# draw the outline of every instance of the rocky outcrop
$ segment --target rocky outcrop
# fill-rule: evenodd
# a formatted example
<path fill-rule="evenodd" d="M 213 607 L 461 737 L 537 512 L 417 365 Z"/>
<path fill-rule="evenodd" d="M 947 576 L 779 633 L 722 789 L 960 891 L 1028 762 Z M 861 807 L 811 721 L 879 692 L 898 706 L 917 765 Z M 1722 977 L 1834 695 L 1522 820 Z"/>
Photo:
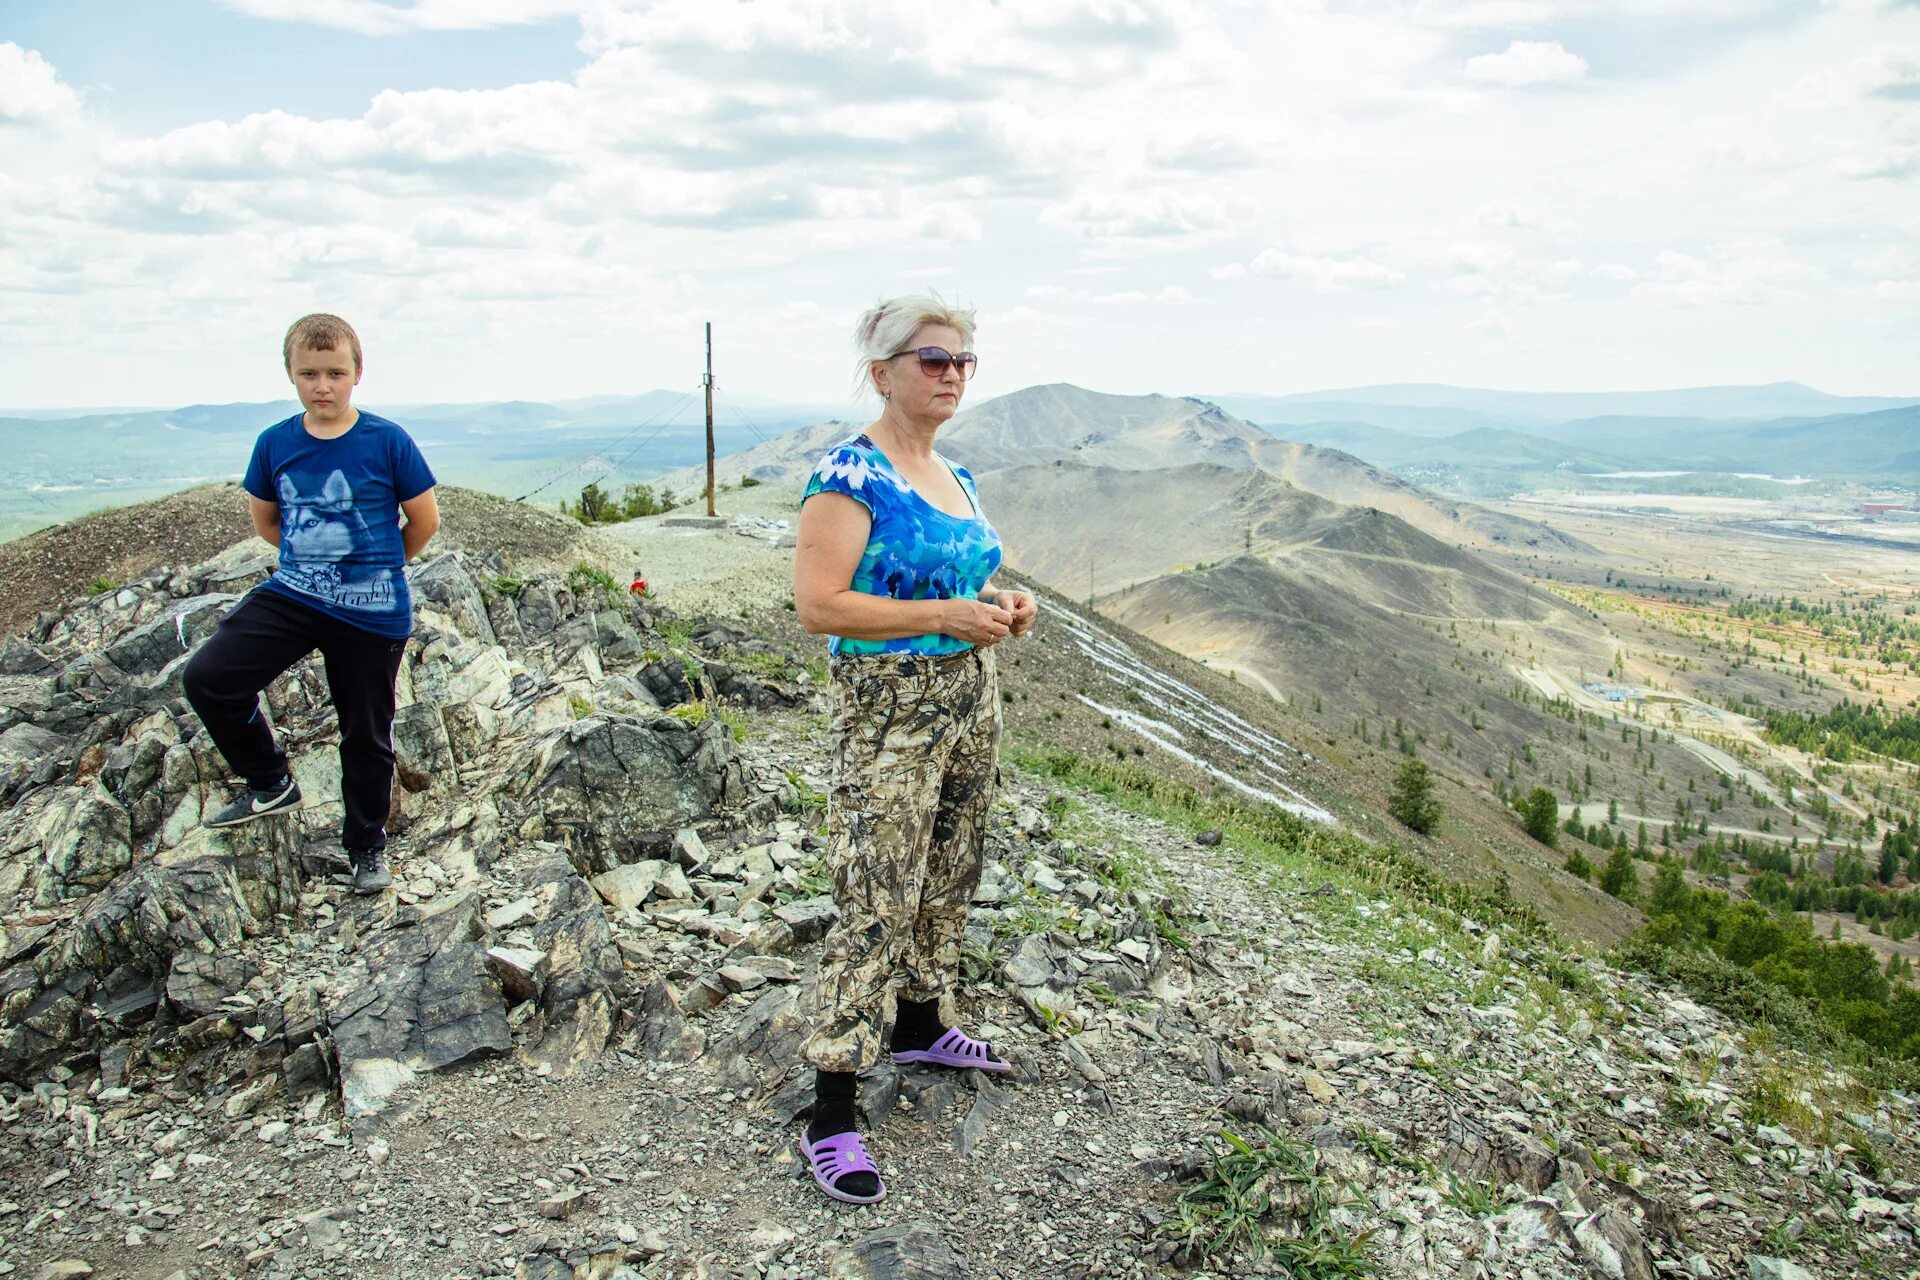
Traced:
<path fill-rule="evenodd" d="M 294 817 L 216 833 L 199 825 L 234 784 L 178 691 L 185 656 L 264 567 L 258 554 L 239 551 L 190 571 L 166 572 L 44 617 L 0 654 L 0 920 L 8 903 L 45 913 L 38 925 L 9 924 L 0 958 L 0 1074 L 27 1082 L 60 1064 L 89 1061 L 133 1026 L 157 1058 L 198 1051 L 228 1015 L 257 1006 L 260 978 L 235 951 L 288 919 L 348 934 L 353 965 L 307 990 L 294 1039 L 280 1038 L 277 1062 L 300 1054 L 299 1073 L 343 1080 L 355 1113 L 371 1113 L 409 1077 L 514 1049 L 517 1031 L 531 1054 L 563 1075 L 600 1055 L 621 1031 L 624 963 L 595 892 L 582 878 L 667 849 L 690 821 L 715 821 L 752 797 L 731 737 L 719 719 L 662 715 L 638 674 L 663 648 L 652 608 L 542 576 L 512 580 L 509 595 L 459 553 L 441 556 L 410 571 L 420 621 L 400 677 L 394 832 L 418 829 L 439 879 L 403 885 L 403 913 L 373 921 L 306 888 L 338 865 L 331 841 L 339 819 L 336 735 L 318 658 L 299 664 L 266 692 L 263 704 L 290 749 L 307 804 Z M 511 883 L 531 902 L 523 920 L 496 927 L 476 890 L 502 853 L 512 853 Z M 625 680 L 629 695 L 582 718 L 582 709 Z M 672 873 L 688 906 L 693 894 L 677 864 Z"/>
<path fill-rule="evenodd" d="M 713 719 L 698 727 L 683 719 L 662 715 L 644 724 L 625 717 L 596 715 L 546 732 L 507 783 L 505 795 L 526 812 L 518 832 L 527 839 L 551 839 L 568 847 L 581 871 L 598 872 L 660 852 L 678 829 L 699 818 L 708 817 L 730 798 L 736 803 L 745 799 L 745 788 L 726 727 Z"/>

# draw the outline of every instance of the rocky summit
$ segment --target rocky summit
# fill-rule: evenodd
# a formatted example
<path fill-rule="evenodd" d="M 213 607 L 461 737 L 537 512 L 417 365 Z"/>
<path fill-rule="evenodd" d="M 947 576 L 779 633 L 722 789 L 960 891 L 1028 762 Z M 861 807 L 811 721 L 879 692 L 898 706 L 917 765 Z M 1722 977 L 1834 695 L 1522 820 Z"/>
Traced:
<path fill-rule="evenodd" d="M 1009 1079 L 881 1067 L 860 1098 L 892 1195 L 864 1210 L 821 1199 L 791 1147 L 811 1084 L 795 1059 L 810 968 L 834 912 L 821 867 L 827 739 L 818 651 L 781 609 L 685 618 L 590 568 L 532 572 L 454 552 L 410 570 L 420 625 L 400 680 L 392 893 L 362 899 L 345 884 L 332 714 L 317 661 L 294 668 L 265 697 L 307 801 L 295 816 L 216 832 L 198 825 L 234 786 L 179 693 L 184 656 L 270 562 L 245 543 L 200 566 L 165 570 L 41 615 L 0 650 L 0 1276 L 923 1279 L 1188 1276 L 1776 1277 L 1910 1274 L 1917 1265 L 1914 1100 L 1804 1046 L 1751 1033 L 1679 993 L 1580 950 L 1496 889 L 1466 890 L 1345 832 L 1325 809 L 1244 782 L 1214 792 L 1169 780 L 1183 759 L 1094 761 L 1016 734 L 964 952 L 960 1007 L 1018 1068 Z M 1055 602 L 1031 645 L 1071 645 L 1172 691 L 1119 630 Z M 1006 669 L 1008 703 L 1058 697 L 1036 660 Z"/>

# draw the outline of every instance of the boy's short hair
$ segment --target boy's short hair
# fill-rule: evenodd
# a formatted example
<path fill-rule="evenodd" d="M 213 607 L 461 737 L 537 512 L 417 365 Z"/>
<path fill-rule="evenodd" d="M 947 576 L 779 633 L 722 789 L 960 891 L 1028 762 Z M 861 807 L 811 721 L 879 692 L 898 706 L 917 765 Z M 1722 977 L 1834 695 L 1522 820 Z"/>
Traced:
<path fill-rule="evenodd" d="M 361 372 L 363 361 L 361 344 L 354 330 L 345 320 L 331 314 L 315 313 L 303 317 L 293 323 L 287 330 L 283 344 L 283 362 L 290 373 L 292 352 L 299 347 L 322 351 L 335 351 L 343 343 L 352 353 L 356 373 Z"/>

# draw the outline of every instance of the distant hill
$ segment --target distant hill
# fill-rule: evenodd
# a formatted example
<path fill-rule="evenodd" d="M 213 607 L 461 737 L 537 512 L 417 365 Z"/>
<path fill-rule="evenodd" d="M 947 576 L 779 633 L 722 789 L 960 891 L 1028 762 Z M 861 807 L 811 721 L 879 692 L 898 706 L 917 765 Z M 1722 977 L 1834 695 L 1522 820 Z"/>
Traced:
<path fill-rule="evenodd" d="M 1684 417 L 1718 420 L 1757 420 L 1862 413 L 1920 404 L 1920 397 L 1836 396 L 1794 381 L 1751 386 L 1717 386 L 1648 391 L 1596 392 L 1519 392 L 1412 383 L 1379 385 L 1278 396 L 1235 394 L 1208 397 L 1227 410 L 1264 425 L 1302 421 L 1352 419 L 1428 434 L 1445 434 L 1476 425 L 1539 425 L 1605 416 Z M 1391 414 L 1387 410 L 1418 411 Z"/>
<path fill-rule="evenodd" d="M 276 401 L 74 413 L 52 411 L 0 418 L 0 542 L 96 510 L 156 498 L 192 485 L 240 477 L 252 438 L 260 430 L 299 411 L 297 401 Z M 361 407 L 393 418 L 411 430 L 440 480 L 515 497 L 534 492 L 546 502 L 575 494 L 590 481 L 612 490 L 699 459 L 704 452 L 703 403 L 688 393 L 657 391 L 634 397 L 599 397 L 577 408 L 524 400 L 468 404 L 391 404 L 363 399 Z M 726 396 L 716 412 L 716 439 L 721 451 L 735 450 L 819 419 L 742 393 L 742 404 Z"/>
<path fill-rule="evenodd" d="M 1659 458 L 1669 465 L 1718 470 L 1740 470 L 1873 480 L 1897 476 L 1920 477 L 1920 407 L 1905 407 L 1866 413 L 1756 424 L 1742 427 L 1674 435 L 1659 441 L 1649 441 L 1636 453 Z"/>
<path fill-rule="evenodd" d="M 1274 553 L 1320 535 L 1349 510 L 1260 470 L 1201 463 L 1156 470 L 1131 470 L 1058 460 L 1040 465 L 1011 467 L 993 472 L 983 484 L 991 498 L 989 513 L 1005 540 L 1013 566 L 1076 597 L 1106 593 L 1174 571 L 1240 554 L 1248 542 Z"/>
<path fill-rule="evenodd" d="M 1542 546 L 1575 553 L 1589 549 L 1539 523 L 1494 512 L 1433 493 L 1346 453 L 1279 439 L 1203 400 L 1176 397 L 1111 395 L 1064 384 L 1048 384 L 1010 393 L 965 410 L 941 431 L 940 449 L 981 477 L 1007 475 L 1051 463 L 1158 473 L 1197 466 L 1267 471 L 1301 491 L 1335 503 L 1387 510 L 1434 537 L 1489 547 Z M 723 475 L 749 474 L 766 483 L 800 484 L 829 444 L 852 426 L 812 427 L 724 459 Z M 1149 517 L 1200 510 L 1205 504 L 1180 492 L 1169 478 L 1148 510 Z M 676 493 L 704 481 L 698 470 L 688 469 L 667 478 Z"/>

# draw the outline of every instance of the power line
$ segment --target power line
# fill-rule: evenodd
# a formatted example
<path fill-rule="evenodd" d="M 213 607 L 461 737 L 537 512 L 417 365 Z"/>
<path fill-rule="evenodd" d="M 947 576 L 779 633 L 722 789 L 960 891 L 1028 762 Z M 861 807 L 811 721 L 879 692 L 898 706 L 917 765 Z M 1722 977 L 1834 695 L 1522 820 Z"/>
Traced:
<path fill-rule="evenodd" d="M 659 423 L 651 433 L 619 459 L 609 464 L 609 471 L 643 447 L 659 434 L 669 423 L 665 421 L 687 404 L 693 397 L 693 392 L 687 392 L 676 402 L 651 418 L 639 424 L 615 441 L 607 453 L 650 425 Z M 573 466 L 557 473 L 539 485 L 513 500 L 523 502 L 591 464 L 599 454 L 591 454 Z"/>
<path fill-rule="evenodd" d="M 747 428 L 760 443 L 770 445 L 773 441 L 758 429 L 746 416 L 739 406 L 721 391 L 720 395 L 724 406 L 741 424 Z"/>

